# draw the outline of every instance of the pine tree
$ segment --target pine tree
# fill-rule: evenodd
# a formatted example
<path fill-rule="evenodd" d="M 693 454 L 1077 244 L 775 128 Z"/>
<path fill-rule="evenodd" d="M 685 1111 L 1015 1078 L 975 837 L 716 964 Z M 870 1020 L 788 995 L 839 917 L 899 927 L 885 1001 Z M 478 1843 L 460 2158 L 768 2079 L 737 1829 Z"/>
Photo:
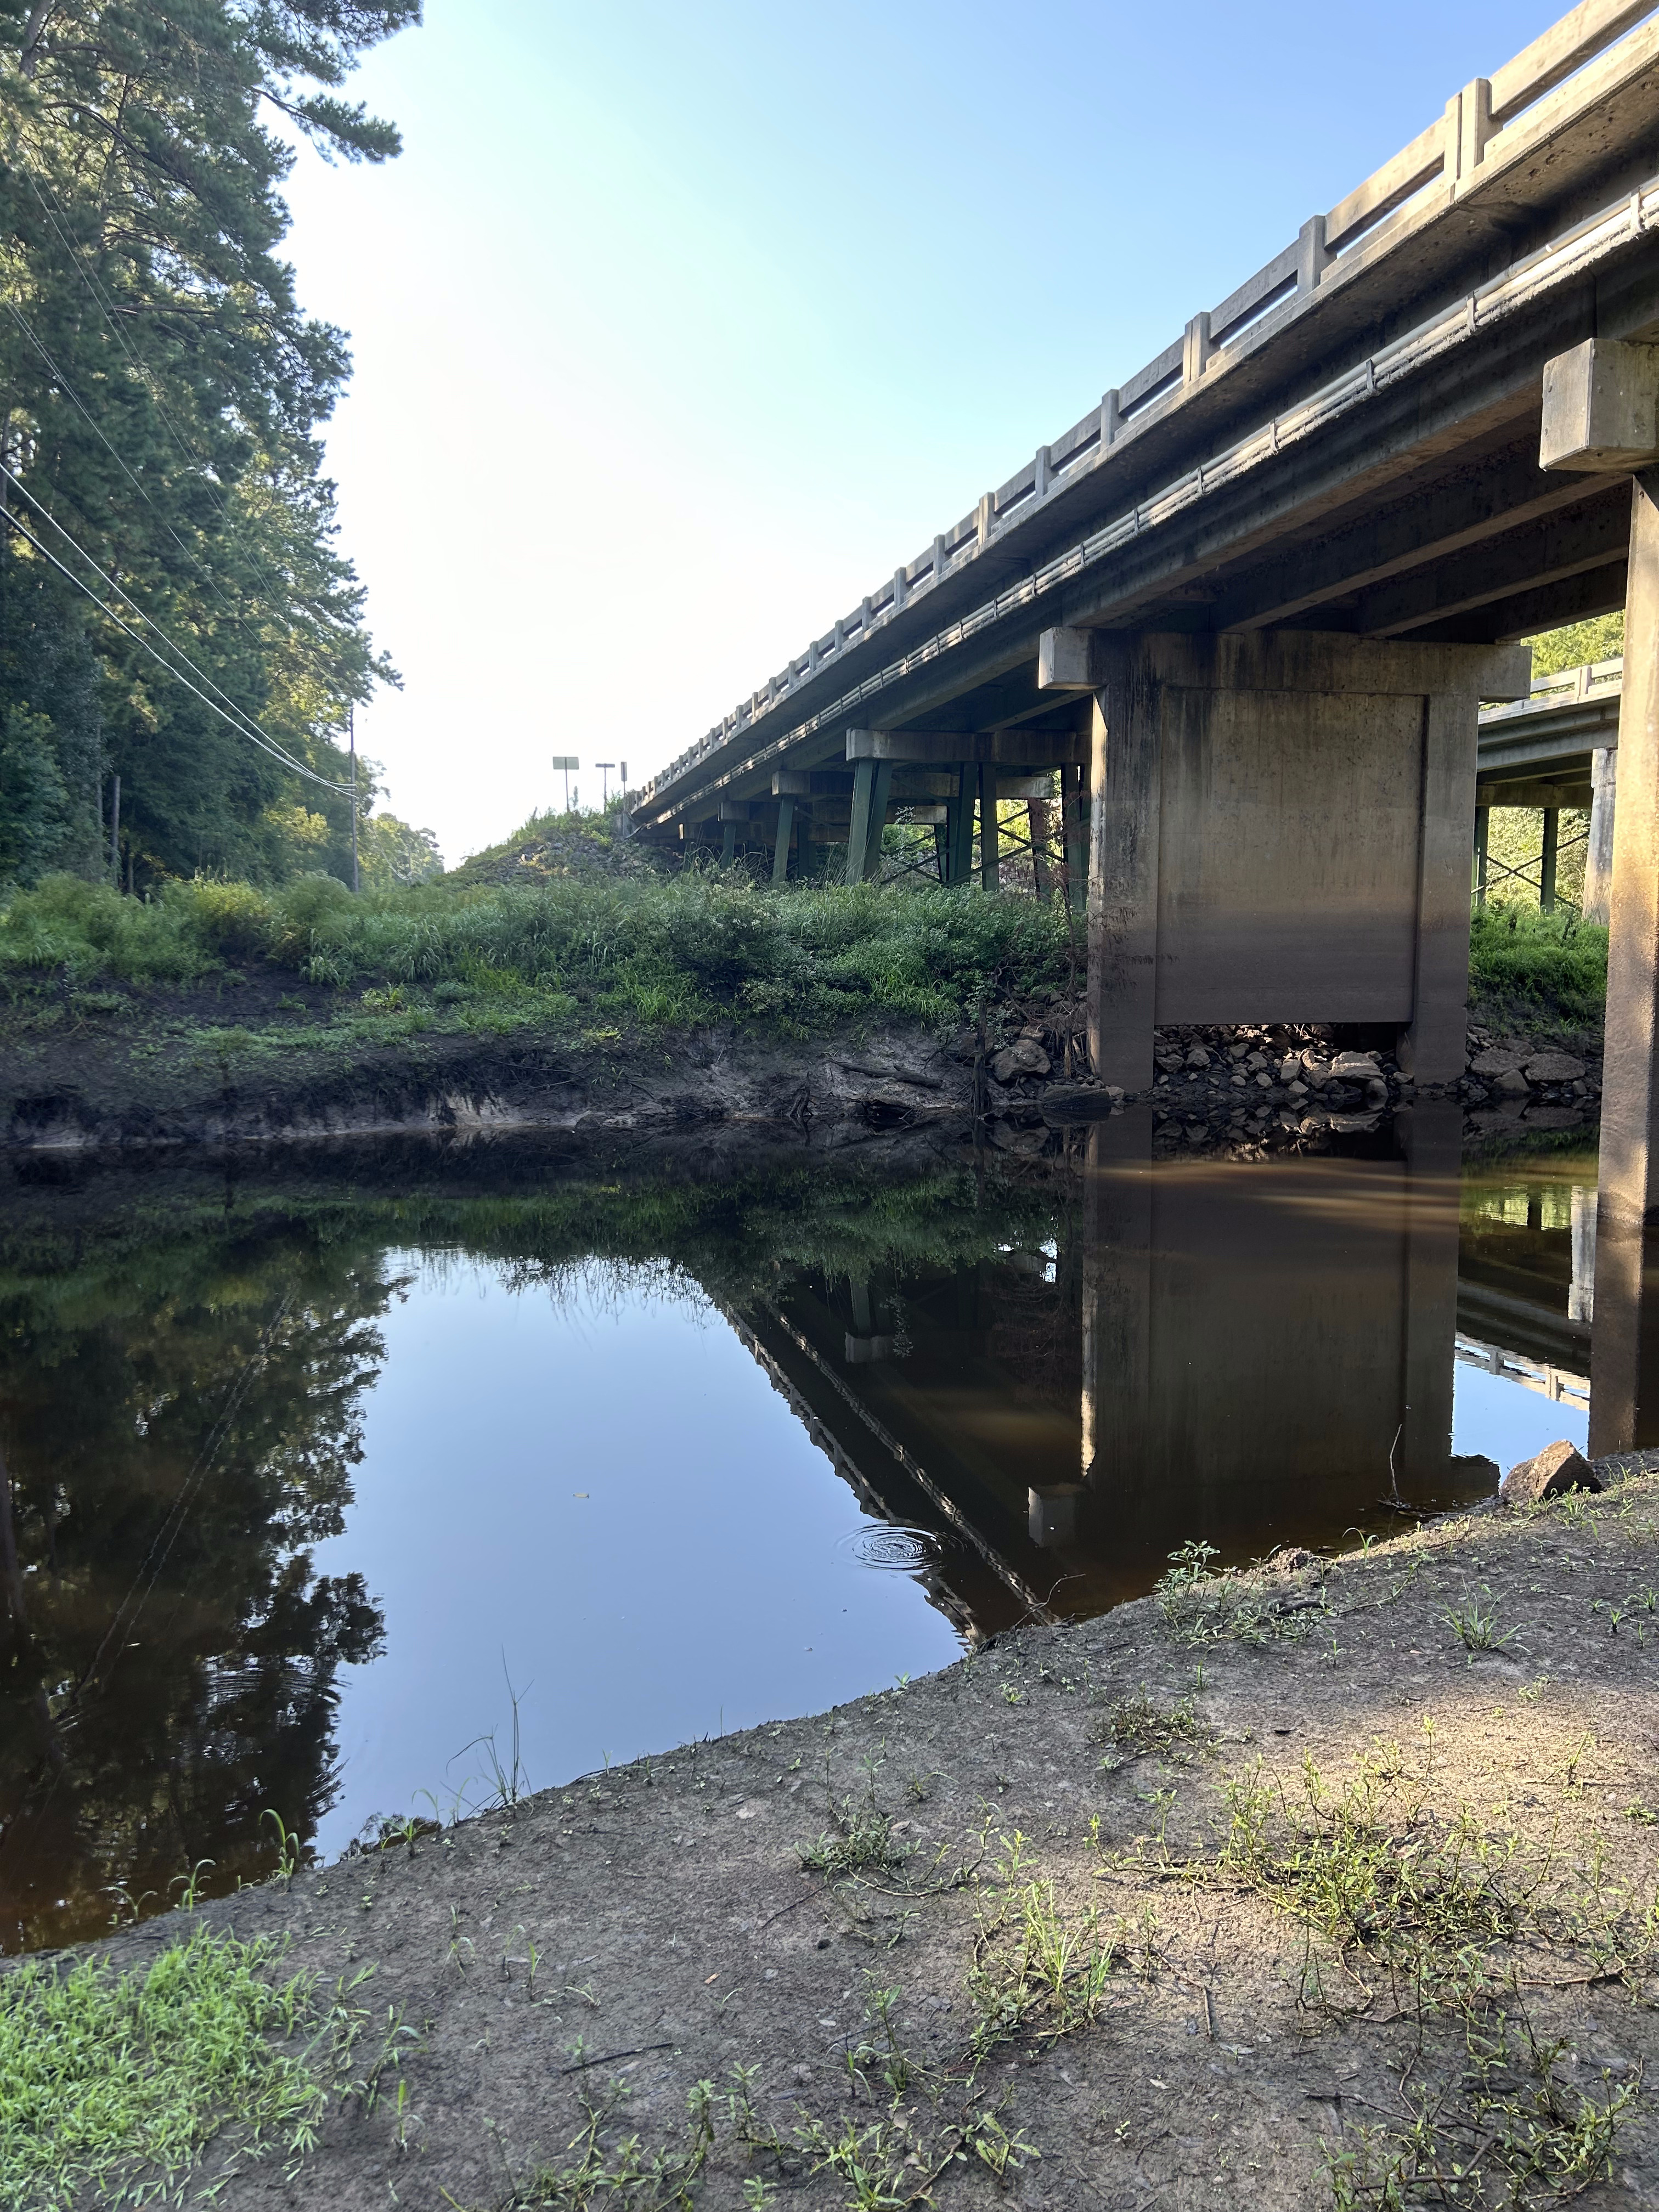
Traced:
<path fill-rule="evenodd" d="M 282 192 L 297 130 L 330 159 L 384 161 L 399 150 L 396 131 L 340 94 L 362 52 L 420 17 L 419 0 L 32 0 L 0 3 L 0 880 L 100 864 L 106 779 L 120 774 L 122 836 L 141 884 L 167 874 L 224 871 L 269 877 L 319 861 L 316 837 L 291 834 L 297 812 L 328 822 L 327 864 L 341 868 L 349 843 L 347 803 L 288 770 L 196 697 L 155 623 L 237 708 L 289 755 L 336 781 L 347 773 L 340 736 L 349 707 L 396 676 L 367 635 L 361 587 L 336 547 L 333 489 L 324 472 L 320 433 L 350 368 L 343 333 L 301 313 L 280 247 L 289 219 Z M 87 600 L 82 584 L 111 605 L 125 629 Z"/>

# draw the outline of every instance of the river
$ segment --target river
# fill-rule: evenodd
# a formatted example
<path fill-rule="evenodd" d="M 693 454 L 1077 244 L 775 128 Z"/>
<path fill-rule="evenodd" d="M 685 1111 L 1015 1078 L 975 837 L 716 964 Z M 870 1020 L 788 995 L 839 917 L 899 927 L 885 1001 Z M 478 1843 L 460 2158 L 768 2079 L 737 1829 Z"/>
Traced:
<path fill-rule="evenodd" d="M 209 1892 L 268 1875 L 286 1837 L 325 1858 L 403 1819 L 436 1817 L 767 1718 L 807 1713 L 935 1668 L 1020 1620 L 1093 1613 L 1147 1592 L 1183 1544 L 1242 1562 L 1283 1544 L 1338 1548 L 1492 1492 L 1498 1470 L 1560 1436 L 1584 1443 L 1594 1305 L 1594 1160 L 1577 1132 L 1524 1158 L 1460 1164 L 1456 1117 L 1418 1116 L 1314 1152 L 1159 1161 L 1133 1113 L 1030 1161 L 882 1140 L 848 1154 L 619 1150 L 501 1140 L 112 1162 L 20 1157 L 0 1197 L 0 1545 L 9 1648 L 0 1703 L 0 1948 L 78 1941 L 167 1902 L 191 1867 Z"/>

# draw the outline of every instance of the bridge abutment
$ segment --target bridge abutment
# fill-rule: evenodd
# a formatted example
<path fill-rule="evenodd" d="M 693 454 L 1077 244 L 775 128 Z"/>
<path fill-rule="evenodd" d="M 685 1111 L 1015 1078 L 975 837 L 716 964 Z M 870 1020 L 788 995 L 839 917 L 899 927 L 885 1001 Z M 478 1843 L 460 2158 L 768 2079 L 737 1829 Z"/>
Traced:
<path fill-rule="evenodd" d="M 1094 701 L 1093 828 L 1088 925 L 1091 1051 L 1100 1079 L 1136 1091 L 1152 1085 L 1154 1030 L 1175 1023 L 1348 1022 L 1393 1025 L 1403 1066 L 1424 1084 L 1454 1082 L 1463 1072 L 1478 705 L 1482 699 L 1526 695 L 1530 659 L 1525 647 L 1384 643 L 1323 631 L 1224 635 L 1090 633 L 1085 651 L 1045 650 L 1048 688 L 1091 689 Z"/>

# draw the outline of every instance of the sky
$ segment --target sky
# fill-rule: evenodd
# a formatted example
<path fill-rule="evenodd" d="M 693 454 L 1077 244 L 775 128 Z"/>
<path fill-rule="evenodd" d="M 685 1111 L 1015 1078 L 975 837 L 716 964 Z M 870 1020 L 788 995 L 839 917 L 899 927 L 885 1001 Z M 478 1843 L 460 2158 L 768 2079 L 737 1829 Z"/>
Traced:
<path fill-rule="evenodd" d="M 327 432 L 343 547 L 368 588 L 369 623 L 404 679 L 358 717 L 359 745 L 384 765 L 388 807 L 434 832 L 452 866 L 562 795 L 551 756 L 578 756 L 580 799 L 599 801 L 605 760 L 641 783 L 1129 374 L 1431 121 L 1462 83 L 1491 71 L 1554 21 L 1563 0 L 1395 0 L 1385 9 L 1336 1 L 1076 2 L 707 0 L 696 10 L 660 0 L 428 0 L 427 22 L 371 56 L 352 91 L 403 129 L 404 154 L 383 167 L 329 167 L 305 151 L 290 181 L 291 252 L 305 307 L 350 332 L 356 374 Z"/>

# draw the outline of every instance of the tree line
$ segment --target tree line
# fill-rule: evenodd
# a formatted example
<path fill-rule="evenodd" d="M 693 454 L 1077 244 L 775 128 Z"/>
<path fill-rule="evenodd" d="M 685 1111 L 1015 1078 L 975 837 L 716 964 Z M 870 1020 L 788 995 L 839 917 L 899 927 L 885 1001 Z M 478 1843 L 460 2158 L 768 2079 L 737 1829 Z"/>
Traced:
<path fill-rule="evenodd" d="M 64 870 L 144 890 L 171 878 L 223 873 L 270 883 L 312 869 L 350 878 L 349 715 L 396 672 L 369 636 L 360 582 L 341 551 L 320 434 L 350 372 L 345 333 L 303 313 L 281 246 L 289 221 L 282 186 L 306 142 L 331 161 L 384 162 L 400 150 L 396 128 L 343 96 L 362 54 L 420 18 L 420 0 L 0 0 L 0 886 Z M 436 855 L 425 835 L 371 811 L 378 781 L 374 763 L 358 763 L 359 839 L 368 880 L 430 873 Z"/>

